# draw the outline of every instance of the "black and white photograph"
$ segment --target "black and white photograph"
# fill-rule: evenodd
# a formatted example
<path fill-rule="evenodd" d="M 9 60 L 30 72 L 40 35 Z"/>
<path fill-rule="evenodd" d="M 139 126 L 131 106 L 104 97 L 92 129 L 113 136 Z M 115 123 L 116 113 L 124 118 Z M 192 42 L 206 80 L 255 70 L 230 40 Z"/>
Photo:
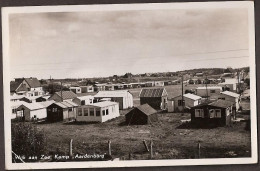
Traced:
<path fill-rule="evenodd" d="M 45 6 L 2 7 L 3 64 L 4 92 L 5 162 L 7 170 L 22 169 L 82 168 L 158 166 L 197 165 L 247 164 L 257 163 L 257 132 L 255 50 L 254 5 L 252 1 L 234 2 L 163 3 L 131 4 Z"/>

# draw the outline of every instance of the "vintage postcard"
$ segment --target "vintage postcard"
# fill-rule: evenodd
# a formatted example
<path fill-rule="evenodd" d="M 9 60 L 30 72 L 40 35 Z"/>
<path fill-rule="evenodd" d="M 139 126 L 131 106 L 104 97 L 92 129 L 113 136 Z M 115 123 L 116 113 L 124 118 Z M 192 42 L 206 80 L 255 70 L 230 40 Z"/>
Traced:
<path fill-rule="evenodd" d="M 128 167 L 194 165 L 243 164 L 257 163 L 257 131 L 255 54 L 254 5 L 252 1 L 234 2 L 220 2 L 170 3 L 93 5 L 9 7 L 2 8 L 3 62 L 4 84 L 5 152 L 6 169 L 94 168 L 105 167 Z"/>

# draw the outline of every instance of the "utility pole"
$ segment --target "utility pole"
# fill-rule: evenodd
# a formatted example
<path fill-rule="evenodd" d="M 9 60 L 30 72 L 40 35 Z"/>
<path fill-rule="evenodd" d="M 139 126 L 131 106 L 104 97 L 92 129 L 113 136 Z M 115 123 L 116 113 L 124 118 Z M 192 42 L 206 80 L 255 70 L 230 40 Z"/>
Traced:
<path fill-rule="evenodd" d="M 238 89 L 237 90 L 241 97 L 240 90 L 240 76 L 239 75 L 240 73 L 238 68 L 237 75 L 238 85 Z"/>
<path fill-rule="evenodd" d="M 61 102 L 63 102 L 63 98 L 62 89 L 62 80 L 61 82 Z"/>
<path fill-rule="evenodd" d="M 208 101 L 208 95 L 207 82 L 208 81 L 207 76 L 207 72 L 206 74 L 206 80 L 205 78 L 206 86 L 206 97 Z"/>
<path fill-rule="evenodd" d="M 182 114 L 184 111 L 184 100 L 183 93 L 184 95 L 183 90 L 183 74 L 182 76 Z"/>

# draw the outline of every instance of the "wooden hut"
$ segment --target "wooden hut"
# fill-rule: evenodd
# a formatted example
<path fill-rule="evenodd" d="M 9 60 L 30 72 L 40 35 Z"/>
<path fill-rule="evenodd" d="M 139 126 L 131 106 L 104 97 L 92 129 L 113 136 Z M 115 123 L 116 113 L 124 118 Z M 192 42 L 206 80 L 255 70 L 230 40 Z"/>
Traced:
<path fill-rule="evenodd" d="M 160 110 L 160 109 L 165 110 L 167 107 L 167 97 L 168 95 L 165 88 L 155 88 L 151 89 L 142 89 L 139 96 L 140 98 L 140 104 L 142 105 L 147 103 L 148 104 L 155 109 Z"/>
<path fill-rule="evenodd" d="M 66 120 L 75 119 L 76 115 L 76 108 L 78 105 L 71 101 L 64 101 L 62 102 L 58 102 L 54 103 L 47 107 L 47 120 L 51 122 L 61 121 Z"/>
<path fill-rule="evenodd" d="M 201 126 L 212 125 L 221 126 L 230 125 L 231 121 L 231 116 L 233 113 L 233 107 L 235 104 L 236 103 L 224 100 L 219 99 L 219 100 L 213 102 L 209 102 L 198 105 L 191 108 L 191 123 L 196 124 Z"/>
<path fill-rule="evenodd" d="M 127 125 L 131 124 L 138 125 L 151 124 L 158 121 L 157 112 L 156 110 L 151 107 L 151 106 L 147 104 L 143 104 L 143 105 L 136 107 L 129 112 L 125 115 L 125 121 Z"/>

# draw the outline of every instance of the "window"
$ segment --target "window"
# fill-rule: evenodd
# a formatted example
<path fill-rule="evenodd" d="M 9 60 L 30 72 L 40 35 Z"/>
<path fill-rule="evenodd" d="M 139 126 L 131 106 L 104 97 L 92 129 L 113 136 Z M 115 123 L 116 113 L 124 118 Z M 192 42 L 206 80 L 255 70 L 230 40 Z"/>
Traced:
<path fill-rule="evenodd" d="M 100 110 L 98 110 L 100 109 L 96 110 L 96 116 L 100 116 Z"/>
<path fill-rule="evenodd" d="M 215 118 L 215 113 L 214 109 L 210 109 L 209 112 L 210 119 L 211 118 Z"/>
<path fill-rule="evenodd" d="M 90 116 L 94 116 L 94 109 L 89 109 L 90 115 Z"/>
<path fill-rule="evenodd" d="M 215 109 L 215 117 L 217 118 L 221 118 L 221 110 L 219 109 Z"/>
<path fill-rule="evenodd" d="M 83 108 L 84 112 L 84 116 L 88 116 L 88 108 Z"/>
<path fill-rule="evenodd" d="M 185 106 L 185 101 L 184 99 L 182 104 L 182 100 L 178 100 L 178 106 Z"/>
<path fill-rule="evenodd" d="M 12 113 L 16 113 L 16 109 L 12 109 Z"/>
<path fill-rule="evenodd" d="M 53 112 L 57 112 L 57 108 L 53 108 L 52 111 Z"/>
<path fill-rule="evenodd" d="M 105 110 L 102 110 L 102 115 L 105 116 Z"/>
<path fill-rule="evenodd" d="M 78 111 L 78 116 L 82 116 L 82 108 L 79 108 Z"/>
<path fill-rule="evenodd" d="M 210 93 L 215 93 L 215 90 L 210 90 Z"/>
<path fill-rule="evenodd" d="M 204 118 L 204 110 L 202 109 L 195 109 L 195 117 L 199 117 Z"/>
<path fill-rule="evenodd" d="M 71 112 L 72 110 L 72 108 L 69 108 L 68 111 Z"/>
<path fill-rule="evenodd" d="M 83 101 L 85 100 L 81 101 L 81 105 L 85 105 L 85 101 Z"/>
<path fill-rule="evenodd" d="M 107 108 L 106 110 L 106 115 L 110 114 L 109 113 L 109 110 Z"/>
<path fill-rule="evenodd" d="M 217 99 L 225 100 L 225 98 L 223 97 L 221 97 Z"/>

